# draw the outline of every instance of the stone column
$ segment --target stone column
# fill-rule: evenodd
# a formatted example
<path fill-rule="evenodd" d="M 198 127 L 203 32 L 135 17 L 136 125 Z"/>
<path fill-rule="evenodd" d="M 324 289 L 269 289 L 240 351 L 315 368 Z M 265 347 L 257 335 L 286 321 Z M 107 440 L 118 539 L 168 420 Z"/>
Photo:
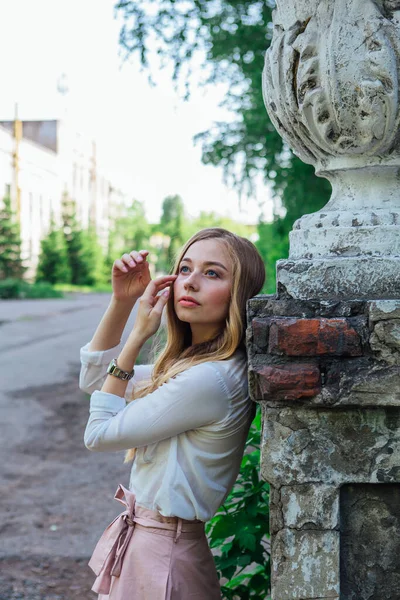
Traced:
<path fill-rule="evenodd" d="M 399 132 L 400 0 L 277 0 L 272 44 L 267 53 L 263 78 L 264 98 L 270 117 L 286 142 L 301 159 L 314 165 L 318 175 L 330 179 L 334 193 L 325 208 L 296 222 L 290 237 L 290 258 L 277 263 L 277 294 L 250 301 L 248 339 L 250 389 L 254 400 L 261 403 L 263 414 L 262 475 L 271 484 L 272 600 L 400 600 L 400 137 Z"/>

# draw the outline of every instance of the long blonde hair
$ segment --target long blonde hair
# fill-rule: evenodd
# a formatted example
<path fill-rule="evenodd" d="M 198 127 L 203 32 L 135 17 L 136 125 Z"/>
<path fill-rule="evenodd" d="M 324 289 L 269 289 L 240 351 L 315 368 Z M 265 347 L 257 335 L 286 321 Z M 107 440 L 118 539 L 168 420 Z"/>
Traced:
<path fill-rule="evenodd" d="M 224 329 L 213 339 L 196 345 L 191 345 L 191 333 L 190 324 L 179 320 L 174 309 L 174 291 L 171 285 L 170 295 L 166 306 L 167 316 L 167 341 L 164 349 L 157 358 L 153 368 L 151 380 L 137 387 L 134 391 L 134 397 L 130 400 L 136 400 L 154 391 L 173 377 L 192 366 L 208 361 L 217 361 L 229 359 L 238 348 L 244 348 L 246 313 L 247 300 L 260 292 L 265 279 L 265 268 L 261 258 L 255 246 L 247 239 L 221 228 L 206 228 L 193 235 L 183 247 L 176 260 L 172 273 L 177 274 L 182 260 L 189 248 L 196 242 L 211 239 L 216 239 L 225 245 L 233 264 L 231 299 Z M 126 452 L 124 463 L 128 462 L 134 458 L 136 449 L 131 449 Z"/>

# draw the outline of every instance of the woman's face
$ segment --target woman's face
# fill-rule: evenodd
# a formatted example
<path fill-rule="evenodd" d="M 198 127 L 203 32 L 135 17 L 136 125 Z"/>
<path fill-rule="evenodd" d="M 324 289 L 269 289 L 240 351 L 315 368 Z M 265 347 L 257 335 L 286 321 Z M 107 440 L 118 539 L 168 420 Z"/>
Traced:
<path fill-rule="evenodd" d="M 209 239 L 196 242 L 192 244 L 180 262 L 178 269 L 178 276 L 174 283 L 174 308 L 179 319 L 190 324 L 192 331 L 192 343 L 196 344 L 212 338 L 221 330 L 228 314 L 232 287 L 232 262 L 224 244 L 216 239 Z"/>

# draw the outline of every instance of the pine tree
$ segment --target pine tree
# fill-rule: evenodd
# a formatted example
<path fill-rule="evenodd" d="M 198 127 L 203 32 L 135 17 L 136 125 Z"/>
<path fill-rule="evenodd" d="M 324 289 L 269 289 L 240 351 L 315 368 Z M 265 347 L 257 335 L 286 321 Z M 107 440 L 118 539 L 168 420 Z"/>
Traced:
<path fill-rule="evenodd" d="M 21 279 L 26 269 L 21 258 L 21 247 L 20 228 L 15 215 L 12 210 L 10 197 L 3 198 L 3 206 L 0 206 L 0 279 L 12 278 Z"/>
<path fill-rule="evenodd" d="M 77 285 L 84 285 L 87 279 L 88 271 L 88 266 L 85 261 L 85 246 L 84 233 L 80 227 L 76 217 L 76 202 L 70 198 L 66 192 L 63 198 L 62 207 L 63 211 L 62 215 L 63 223 L 63 228 L 67 250 L 68 260 L 71 272 L 71 283 Z"/>
<path fill-rule="evenodd" d="M 159 260 L 156 267 L 161 271 L 169 271 L 175 260 L 178 251 L 184 241 L 184 204 L 182 198 L 178 195 L 173 196 L 167 196 L 164 200 L 162 206 L 162 213 L 160 221 L 160 229 L 162 233 L 170 237 L 170 243 L 164 252 L 160 253 Z"/>
<path fill-rule="evenodd" d="M 107 255 L 105 259 L 105 278 L 107 282 L 111 282 L 111 271 L 114 261 L 124 253 L 134 250 L 147 249 L 149 245 L 149 241 L 151 233 L 151 229 L 147 221 L 144 208 L 143 203 L 137 200 L 132 200 L 132 204 L 126 208 L 120 208 L 120 212 L 114 219 L 110 226 L 109 231 Z"/>
<path fill-rule="evenodd" d="M 83 246 L 82 251 L 82 261 L 80 273 L 80 279 L 77 283 L 84 285 L 95 286 L 105 282 L 104 261 L 103 251 L 98 240 L 95 228 L 91 226 L 86 230 L 82 231 Z"/>
<path fill-rule="evenodd" d="M 57 228 L 52 215 L 49 234 L 41 241 L 41 251 L 36 276 L 36 282 L 46 281 L 52 284 L 59 283 L 70 283 L 71 279 L 71 271 L 68 259 L 66 243 L 63 231 L 64 230 Z"/>

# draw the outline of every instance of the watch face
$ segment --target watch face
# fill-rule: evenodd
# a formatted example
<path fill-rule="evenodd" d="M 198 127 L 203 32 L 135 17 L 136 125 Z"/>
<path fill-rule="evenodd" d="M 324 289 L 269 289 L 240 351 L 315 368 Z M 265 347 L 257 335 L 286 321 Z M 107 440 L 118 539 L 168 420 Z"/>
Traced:
<path fill-rule="evenodd" d="M 113 375 L 114 376 L 122 380 L 129 380 L 133 377 L 134 371 L 133 369 L 131 373 L 122 370 L 118 367 L 116 363 L 116 359 L 113 359 L 110 364 L 107 370 L 107 374 Z"/>

